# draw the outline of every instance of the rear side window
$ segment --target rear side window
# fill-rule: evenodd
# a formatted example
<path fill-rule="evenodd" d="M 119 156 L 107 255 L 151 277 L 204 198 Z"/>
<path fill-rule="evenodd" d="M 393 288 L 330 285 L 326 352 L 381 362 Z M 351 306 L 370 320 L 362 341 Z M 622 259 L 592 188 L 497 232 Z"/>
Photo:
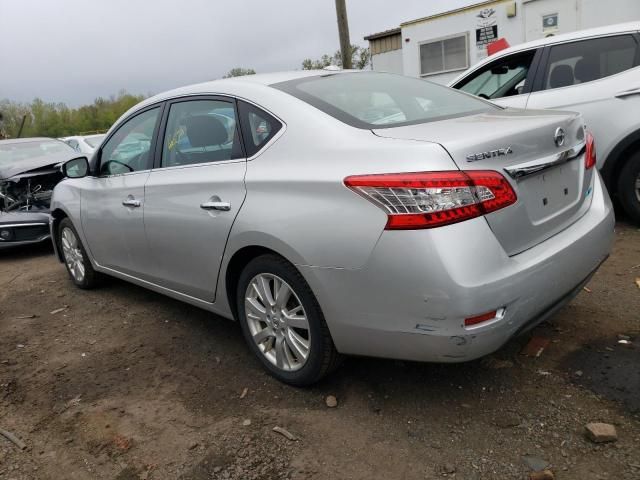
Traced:
<path fill-rule="evenodd" d="M 557 45 L 550 48 L 548 66 L 543 85 L 545 89 L 560 88 L 589 82 L 610 76 L 632 68 L 638 65 L 638 46 L 632 34 L 616 36 L 587 40 Z"/>
<path fill-rule="evenodd" d="M 167 167 L 224 161 L 243 157 L 237 130 L 235 106 L 232 102 L 215 100 L 191 100 L 171 104 L 169 112 L 164 140 L 161 167 Z"/>
<path fill-rule="evenodd" d="M 238 107 L 242 128 L 244 145 L 247 157 L 253 156 L 269 142 L 282 127 L 282 124 L 270 114 L 253 105 L 242 101 L 238 101 Z"/>
<path fill-rule="evenodd" d="M 308 77 L 271 85 L 306 102 L 345 123 L 358 128 L 368 129 L 393 127 L 427 122 L 490 111 L 500 108 L 481 100 L 424 80 L 391 74 L 370 72 L 372 73 L 345 73 Z"/>

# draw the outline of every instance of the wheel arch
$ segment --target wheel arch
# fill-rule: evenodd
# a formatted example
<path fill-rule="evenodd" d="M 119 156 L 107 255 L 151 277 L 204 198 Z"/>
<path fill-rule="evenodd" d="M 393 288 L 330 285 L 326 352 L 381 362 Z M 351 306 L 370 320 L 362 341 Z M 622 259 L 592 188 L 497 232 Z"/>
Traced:
<path fill-rule="evenodd" d="M 52 242 L 54 247 L 55 255 L 62 264 L 64 261 L 62 254 L 61 249 L 58 243 L 58 237 L 57 233 L 60 222 L 65 218 L 69 217 L 67 213 L 61 208 L 56 208 L 50 212 L 52 219 L 52 225 L 51 230 Z"/>
<path fill-rule="evenodd" d="M 267 247 L 259 245 L 248 245 L 239 249 L 232 255 L 227 264 L 224 278 L 226 294 L 226 299 L 234 319 L 238 320 L 238 314 L 236 301 L 238 281 L 240 276 L 246 265 L 254 259 L 262 255 L 269 254 L 274 254 L 292 263 L 292 262 L 279 252 Z"/>
<path fill-rule="evenodd" d="M 624 137 L 613 149 L 606 158 L 604 165 L 601 171 L 604 180 L 610 194 L 612 195 L 617 193 L 617 179 L 621 170 L 632 153 L 640 151 L 640 128 Z"/>

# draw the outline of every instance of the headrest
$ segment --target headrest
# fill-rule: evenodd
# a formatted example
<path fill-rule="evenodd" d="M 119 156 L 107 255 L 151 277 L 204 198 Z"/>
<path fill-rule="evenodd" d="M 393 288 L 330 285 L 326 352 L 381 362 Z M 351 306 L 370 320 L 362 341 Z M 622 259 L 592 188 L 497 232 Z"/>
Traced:
<path fill-rule="evenodd" d="M 214 145 L 220 145 L 228 142 L 228 132 L 223 123 L 216 117 L 209 115 L 200 115 L 186 118 L 184 122 L 191 147 L 204 147 Z"/>
<path fill-rule="evenodd" d="M 587 82 L 595 80 L 600 78 L 600 66 L 599 59 L 594 56 L 589 56 L 581 59 L 576 63 L 574 73 L 576 78 L 582 82 Z"/>
<path fill-rule="evenodd" d="M 568 65 L 556 65 L 551 72 L 550 81 L 550 88 L 556 88 L 570 86 L 574 84 L 574 80 L 573 69 Z"/>

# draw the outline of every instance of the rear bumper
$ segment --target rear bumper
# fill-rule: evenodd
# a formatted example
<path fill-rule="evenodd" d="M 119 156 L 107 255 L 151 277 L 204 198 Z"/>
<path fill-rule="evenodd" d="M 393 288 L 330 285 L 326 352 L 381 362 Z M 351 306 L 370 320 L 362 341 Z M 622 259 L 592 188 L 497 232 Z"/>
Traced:
<path fill-rule="evenodd" d="M 514 336 L 551 316 L 574 297 L 609 254 L 613 237 L 614 217 L 611 203 L 598 175 L 594 183 L 592 204 L 586 214 L 565 230 L 523 253 L 509 257 L 496 239 L 485 220 L 480 218 L 437 229 L 410 231 L 385 231 L 364 268 L 358 270 L 334 269 L 299 266 L 318 298 L 337 348 L 341 353 L 421 361 L 454 362 L 471 360 L 492 353 Z M 506 309 L 502 318 L 471 328 L 465 328 L 463 319 L 502 308 Z"/>
<path fill-rule="evenodd" d="M 7 232 L 8 236 L 4 240 L 0 234 L 0 249 L 39 243 L 50 239 L 49 226 L 49 214 L 44 212 L 11 212 L 0 214 L 0 232 Z"/>

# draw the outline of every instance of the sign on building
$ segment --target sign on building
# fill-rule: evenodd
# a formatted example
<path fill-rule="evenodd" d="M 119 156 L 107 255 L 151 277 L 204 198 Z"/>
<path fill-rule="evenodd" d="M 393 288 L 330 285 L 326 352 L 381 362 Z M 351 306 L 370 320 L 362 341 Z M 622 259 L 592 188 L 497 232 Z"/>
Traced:
<path fill-rule="evenodd" d="M 486 50 L 487 45 L 498 39 L 498 28 L 496 14 L 496 10 L 492 8 L 488 8 L 482 10 L 476 15 L 478 19 L 475 33 L 476 35 L 476 47 L 480 50 Z"/>

